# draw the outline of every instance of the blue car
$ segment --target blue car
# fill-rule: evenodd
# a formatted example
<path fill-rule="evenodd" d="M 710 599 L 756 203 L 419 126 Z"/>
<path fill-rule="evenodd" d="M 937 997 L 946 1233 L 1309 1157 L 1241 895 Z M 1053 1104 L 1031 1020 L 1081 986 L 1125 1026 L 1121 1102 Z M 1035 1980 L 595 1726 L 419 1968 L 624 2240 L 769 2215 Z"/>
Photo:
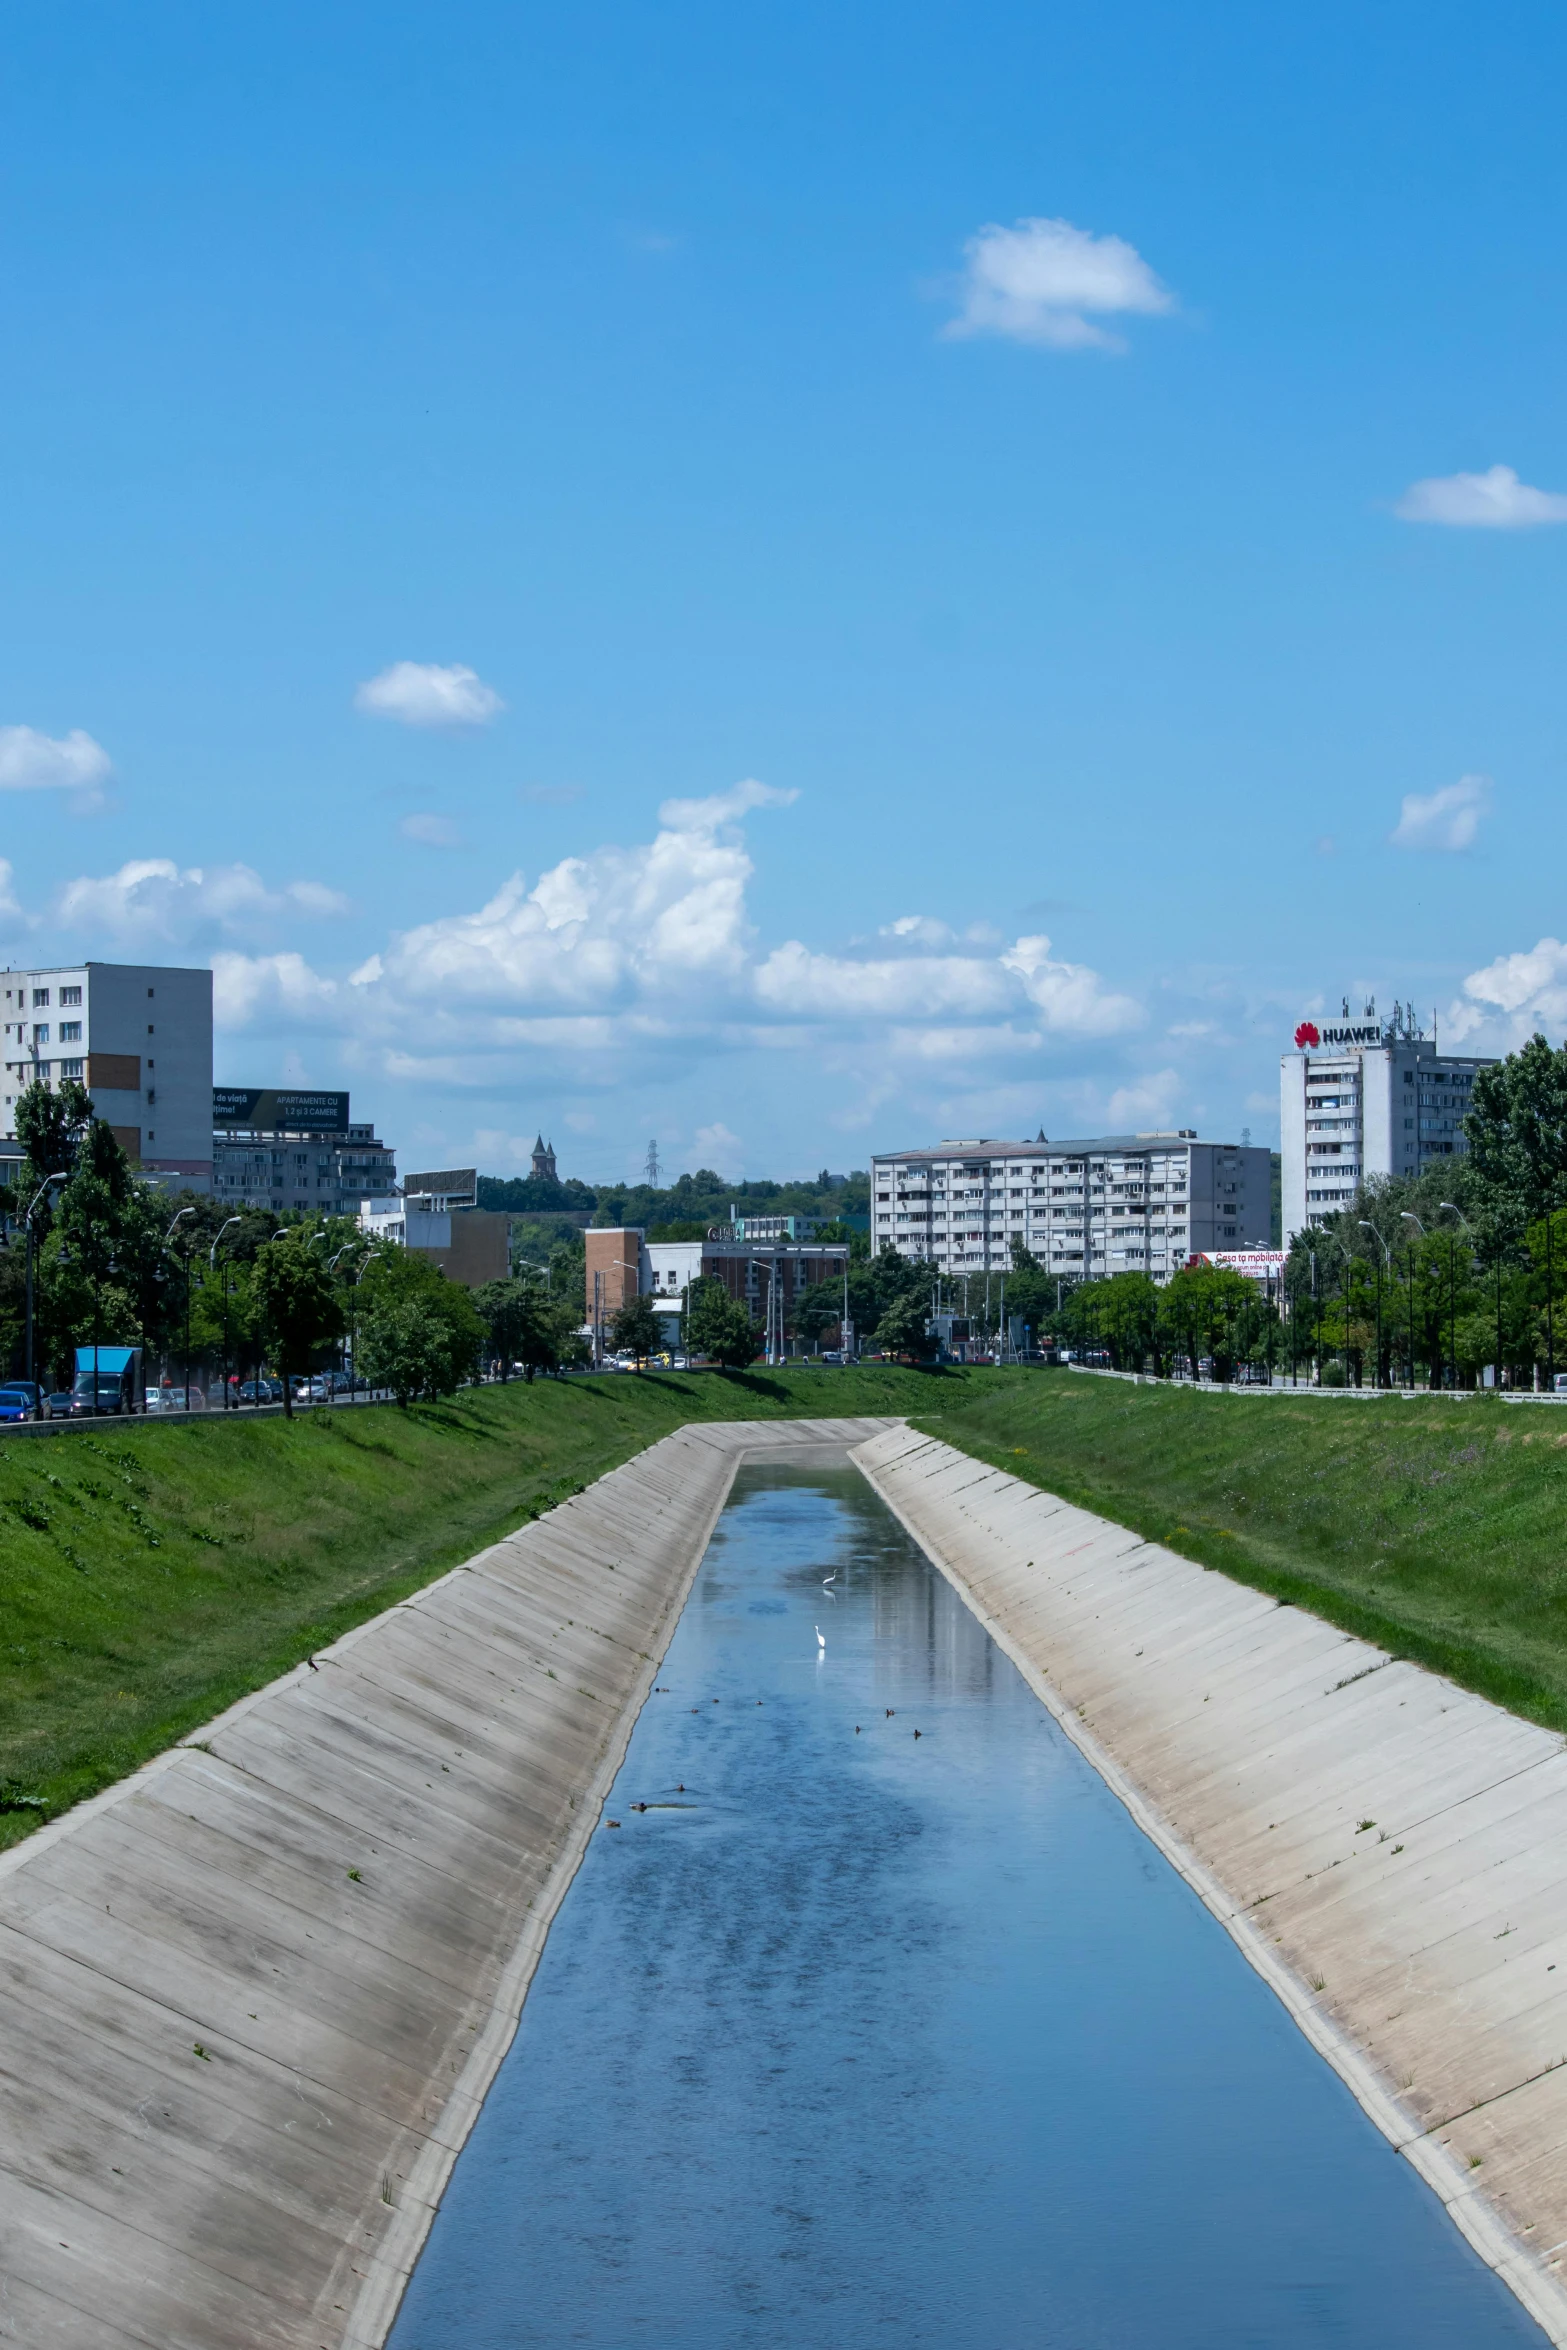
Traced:
<path fill-rule="evenodd" d="M 13 1383 L 0 1388 L 0 1422 L 16 1422 L 32 1418 L 36 1408 L 36 1392 L 26 1385 Z"/>

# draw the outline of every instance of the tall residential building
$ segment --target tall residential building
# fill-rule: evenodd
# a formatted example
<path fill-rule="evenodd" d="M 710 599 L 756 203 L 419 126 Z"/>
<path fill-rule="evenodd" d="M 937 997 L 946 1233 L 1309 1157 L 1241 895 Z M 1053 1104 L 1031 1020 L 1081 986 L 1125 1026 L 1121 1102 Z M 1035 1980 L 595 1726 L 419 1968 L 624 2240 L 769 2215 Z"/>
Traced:
<path fill-rule="evenodd" d="M 1476 1075 L 1495 1059 L 1441 1052 L 1408 1007 L 1396 1003 L 1391 1019 L 1379 1020 L 1372 1001 L 1357 1022 L 1345 1014 L 1336 1024 L 1302 1020 L 1295 1032 L 1295 1050 L 1281 1056 L 1281 1171 L 1284 1242 L 1346 1207 L 1369 1176 L 1416 1175 L 1435 1161 L 1464 1155 L 1468 1148 L 1461 1128 Z"/>
<path fill-rule="evenodd" d="M 373 1125 L 351 1123 L 349 1093 L 229 1087 L 209 1090 L 213 1191 L 231 1207 L 358 1216 L 365 1201 L 396 1200 L 395 1152 L 376 1138 Z"/>
<path fill-rule="evenodd" d="M 1006 1270 L 1015 1239 L 1049 1272 L 1085 1277 L 1138 1269 L 1163 1281 L 1194 1253 L 1268 1245 L 1270 1234 L 1270 1156 L 1268 1150 L 1201 1140 L 1193 1130 L 1055 1141 L 945 1141 L 934 1147 L 875 1156 L 872 1161 L 872 1246 L 926 1259 L 944 1273 Z"/>
<path fill-rule="evenodd" d="M 28 1083 L 80 1079 L 132 1163 L 170 1189 L 207 1192 L 212 1179 L 212 974 L 210 970 L 89 963 L 0 973 L 0 1021 L 3 1025 L 3 1130 L 13 1138 L 16 1098 Z"/>

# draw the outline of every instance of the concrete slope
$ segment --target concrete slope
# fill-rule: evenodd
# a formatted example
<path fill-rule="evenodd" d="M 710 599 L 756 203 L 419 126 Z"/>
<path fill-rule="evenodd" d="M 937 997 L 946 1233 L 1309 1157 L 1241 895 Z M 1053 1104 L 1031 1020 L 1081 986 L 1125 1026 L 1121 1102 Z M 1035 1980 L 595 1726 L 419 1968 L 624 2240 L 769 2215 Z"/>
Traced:
<path fill-rule="evenodd" d="M 1469 2237 L 1556 2342 L 1567 2343 L 1567 2298 L 1559 2274 L 1567 2248 L 1567 1748 L 1562 1740 L 1441 1679 L 939 1443 L 898 1427 L 857 1450 L 858 1465 L 1022 1669 L 1051 1710 L 1239 1942 L 1387 2135 L 1423 2172 Z"/>
<path fill-rule="evenodd" d="M 382 2341 L 449 2171 L 509 2040 L 549 1922 L 573 1874 L 740 1458 L 797 1456 L 868 1437 L 885 1422 L 710 1423 L 681 1431 L 226 1713 L 211 1728 L 0 1858 L 0 2342 L 57 2350 L 328 2350 Z"/>

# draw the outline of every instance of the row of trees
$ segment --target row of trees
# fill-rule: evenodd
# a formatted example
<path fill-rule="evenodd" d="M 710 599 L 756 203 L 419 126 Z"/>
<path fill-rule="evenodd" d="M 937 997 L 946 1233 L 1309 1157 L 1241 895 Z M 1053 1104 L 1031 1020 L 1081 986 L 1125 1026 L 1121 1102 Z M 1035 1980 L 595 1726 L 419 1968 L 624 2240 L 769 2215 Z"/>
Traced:
<path fill-rule="evenodd" d="M 540 1270 L 469 1293 L 415 1251 L 369 1243 L 351 1219 L 277 1219 L 261 1211 L 225 1212 L 224 1204 L 188 1192 L 176 1199 L 138 1179 L 82 1086 L 66 1081 L 56 1092 L 34 1084 L 18 1098 L 15 1128 L 25 1156 L 18 1181 L 0 1197 L 8 1244 L 0 1254 L 0 1342 L 12 1377 L 24 1369 L 30 1272 L 35 1373 L 43 1383 L 69 1384 L 77 1346 L 139 1344 L 150 1360 L 178 1363 L 187 1375 L 202 1364 L 241 1378 L 268 1365 L 282 1377 L 288 1409 L 294 1379 L 351 1351 L 357 1378 L 403 1402 L 449 1394 L 488 1361 L 522 1365 L 526 1377 L 560 1368 L 581 1353 L 576 1313 Z"/>
<path fill-rule="evenodd" d="M 1221 1378 L 1247 1363 L 1318 1375 L 1328 1383 L 1469 1385 L 1492 1366 L 1502 1383 L 1527 1387 L 1567 1369 L 1567 1052 L 1537 1033 L 1518 1051 L 1477 1076 L 1465 1129 L 1469 1152 L 1425 1167 L 1416 1177 L 1372 1177 L 1345 1208 L 1294 1238 L 1275 1297 L 1221 1268 L 1191 1267 L 1159 1290 L 1139 1273 L 1080 1283 L 1055 1300 L 1055 1284 L 1024 1258 L 1008 1279 L 1008 1310 L 1062 1341 L 1105 1351 L 1118 1368 L 1208 1358 Z"/>

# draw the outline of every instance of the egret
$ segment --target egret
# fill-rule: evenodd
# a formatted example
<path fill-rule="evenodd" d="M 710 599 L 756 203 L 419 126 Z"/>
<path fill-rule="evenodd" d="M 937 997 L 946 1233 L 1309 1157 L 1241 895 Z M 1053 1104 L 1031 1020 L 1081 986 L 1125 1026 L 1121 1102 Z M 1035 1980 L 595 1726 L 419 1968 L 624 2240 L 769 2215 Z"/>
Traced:
<path fill-rule="evenodd" d="M 819 1652 L 819 1660 L 825 1653 L 826 1643 L 825 1638 L 818 1625 L 815 1629 Z"/>

